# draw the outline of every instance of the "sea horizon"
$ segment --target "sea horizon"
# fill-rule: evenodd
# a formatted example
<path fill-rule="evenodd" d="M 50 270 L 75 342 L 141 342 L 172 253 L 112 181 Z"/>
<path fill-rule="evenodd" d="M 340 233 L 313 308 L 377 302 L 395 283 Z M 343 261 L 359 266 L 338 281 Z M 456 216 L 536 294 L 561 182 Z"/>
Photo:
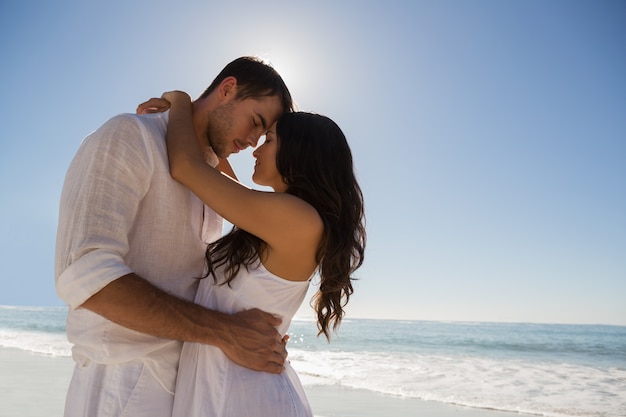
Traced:
<path fill-rule="evenodd" d="M 521 320 L 506 320 L 484 319 L 469 320 L 461 319 L 413 318 L 374 317 L 358 316 L 353 316 L 347 313 L 342 322 L 347 322 L 351 320 L 360 320 L 410 322 L 458 323 L 463 324 L 482 323 L 505 324 L 552 325 L 596 326 L 605 326 L 622 327 L 626 328 L 626 322 L 622 323 L 591 322 L 543 321 Z M 57 308 L 62 309 L 66 309 L 69 307 L 62 305 L 38 305 L 22 304 L 16 305 L 4 304 L 0 304 L 0 309 L 5 308 L 9 309 L 14 308 L 30 309 L 47 308 L 53 309 Z M 315 321 L 316 319 L 312 312 L 311 315 L 296 315 L 293 320 L 296 321 Z"/>
<path fill-rule="evenodd" d="M 530 323 L 412 320 L 349 318 L 344 321 L 337 334 L 327 343 L 324 337 L 318 337 L 314 320 L 305 317 L 293 319 L 289 332 L 289 359 L 302 380 L 305 389 L 331 388 L 362 391 L 393 398 L 422 400 L 483 410 L 492 410 L 550 417 L 573 417 L 586 416 L 619 417 L 626 415 L 626 326 L 604 324 Z M 65 318 L 67 307 L 25 306 L 0 306 L 0 348 L 14 348 L 44 356 L 71 357 L 71 346 L 65 336 Z"/>

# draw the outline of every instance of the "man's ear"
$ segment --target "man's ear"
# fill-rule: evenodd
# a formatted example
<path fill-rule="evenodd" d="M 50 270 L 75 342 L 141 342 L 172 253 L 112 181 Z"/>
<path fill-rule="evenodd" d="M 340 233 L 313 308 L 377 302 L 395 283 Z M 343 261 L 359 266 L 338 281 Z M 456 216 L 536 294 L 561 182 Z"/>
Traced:
<path fill-rule="evenodd" d="M 220 100 L 232 98 L 236 95 L 237 89 L 237 80 L 234 76 L 230 76 L 221 81 L 218 87 L 219 96 Z"/>

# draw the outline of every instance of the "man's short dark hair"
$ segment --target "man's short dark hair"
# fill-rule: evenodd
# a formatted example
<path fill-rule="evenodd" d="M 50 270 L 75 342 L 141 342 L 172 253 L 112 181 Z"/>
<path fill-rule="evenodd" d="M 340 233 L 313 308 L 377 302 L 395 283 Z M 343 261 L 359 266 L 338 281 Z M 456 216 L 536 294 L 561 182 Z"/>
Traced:
<path fill-rule="evenodd" d="M 221 82 L 226 78 L 231 76 L 237 79 L 237 100 L 243 100 L 249 98 L 258 98 L 270 96 L 277 96 L 280 98 L 284 112 L 289 112 L 293 111 L 293 103 L 291 95 L 287 87 L 282 78 L 274 68 L 257 57 L 246 56 L 238 58 L 227 65 L 218 75 L 207 89 L 202 94 L 200 98 L 204 98 L 214 91 Z"/>

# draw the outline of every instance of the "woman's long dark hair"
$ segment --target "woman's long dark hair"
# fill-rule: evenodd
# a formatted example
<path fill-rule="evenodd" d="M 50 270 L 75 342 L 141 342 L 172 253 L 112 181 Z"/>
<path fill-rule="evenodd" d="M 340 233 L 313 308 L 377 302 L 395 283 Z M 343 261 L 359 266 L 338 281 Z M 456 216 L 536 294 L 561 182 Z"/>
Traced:
<path fill-rule="evenodd" d="M 341 129 L 330 119 L 321 115 L 301 112 L 285 113 L 278 121 L 276 131 L 278 143 L 277 168 L 288 187 L 286 192 L 305 200 L 317 210 L 324 223 L 324 232 L 316 257 L 319 267 L 320 286 L 312 301 L 317 314 L 319 334 L 323 334 L 330 340 L 330 329 L 336 330 L 344 315 L 344 308 L 353 292 L 352 275 L 363 263 L 366 239 L 363 196 L 354 174 L 351 151 Z M 207 275 L 215 275 L 216 268 L 224 265 L 226 274 L 225 284 L 234 279 L 241 266 L 247 267 L 258 261 L 265 244 L 261 239 L 235 226 L 231 232 L 209 246 L 206 255 L 208 267 Z"/>

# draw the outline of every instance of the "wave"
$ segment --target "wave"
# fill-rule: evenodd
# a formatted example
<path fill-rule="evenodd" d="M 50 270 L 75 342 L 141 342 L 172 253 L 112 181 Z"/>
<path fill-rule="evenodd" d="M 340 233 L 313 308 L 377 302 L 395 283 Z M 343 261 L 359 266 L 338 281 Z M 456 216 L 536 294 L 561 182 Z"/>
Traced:
<path fill-rule="evenodd" d="M 489 409 L 553 417 L 617 417 L 626 415 L 626 328 L 601 326 L 500 324 L 364 320 L 358 319 L 346 321 L 330 345 L 316 335 L 317 329 L 313 319 L 299 318 L 292 321 L 288 348 L 290 361 L 306 386 L 325 385 L 367 390 L 385 395 L 433 401 L 481 409 Z M 15 348 L 50 356 L 71 356 L 71 347 L 65 336 L 66 308 L 52 308 L 0 306 L 0 347 Z"/>
<path fill-rule="evenodd" d="M 34 353 L 51 356 L 60 357 L 71 357 L 71 346 L 64 333 L 56 333 L 36 331 L 29 331 L 5 329 L 0 329 L 0 347 L 7 348 L 14 348 Z"/>
<path fill-rule="evenodd" d="M 518 360 L 502 360 L 469 356 L 457 357 L 441 355 L 425 355 L 372 352 L 310 352 L 292 349 L 289 355 L 293 367 L 299 374 L 305 386 L 328 385 L 367 390 L 387 395 L 439 402 L 475 408 L 496 410 L 553 417 L 574 416 L 596 416 L 615 417 L 624 415 L 622 404 L 626 404 L 626 370 L 615 367 L 604 369 L 572 364 L 550 364 Z"/>
<path fill-rule="evenodd" d="M 67 307 L 44 307 L 0 306 L 0 347 L 19 349 L 34 353 L 53 356 L 71 356 L 71 347 L 66 337 L 65 330 L 65 319 L 67 312 Z"/>

